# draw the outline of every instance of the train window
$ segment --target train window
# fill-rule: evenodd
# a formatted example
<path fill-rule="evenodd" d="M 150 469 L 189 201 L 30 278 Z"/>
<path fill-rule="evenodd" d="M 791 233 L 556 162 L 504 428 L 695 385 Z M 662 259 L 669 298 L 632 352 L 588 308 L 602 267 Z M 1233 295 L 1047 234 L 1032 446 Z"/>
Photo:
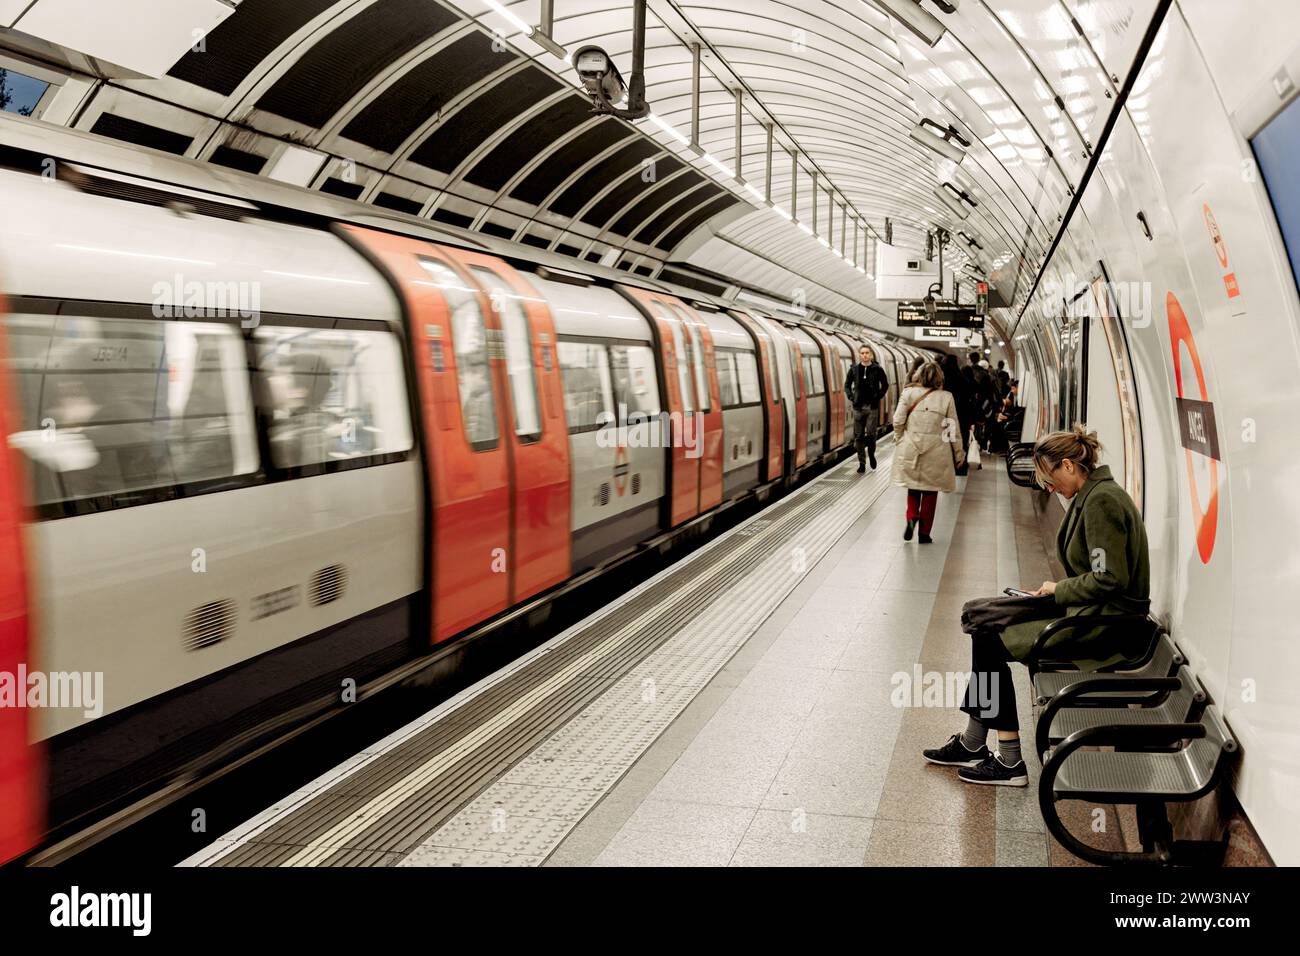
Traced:
<path fill-rule="evenodd" d="M 802 357 L 804 374 L 807 389 L 807 393 L 810 397 L 824 394 L 825 386 L 821 363 L 815 356 L 805 355 Z"/>
<path fill-rule="evenodd" d="M 563 379 L 567 422 L 571 433 L 594 430 L 615 423 L 608 352 L 603 344 L 577 341 L 559 340 L 557 348 Z"/>
<path fill-rule="evenodd" d="M 408 451 L 413 444 L 400 344 L 394 335 L 383 329 L 299 327 L 263 324 L 253 332 L 257 373 L 270 403 L 268 429 L 272 460 L 278 468 L 297 468 Z"/>
<path fill-rule="evenodd" d="M 243 337 L 236 326 L 204 322 L 16 313 L 5 320 L 10 349 L 8 364 L 19 382 L 21 429 L 8 438 L 33 464 L 36 505 L 62 505 L 61 513 L 79 513 L 86 508 L 67 508 L 68 503 L 96 500 L 93 511 L 157 499 L 132 493 L 179 488 L 252 474 L 259 464 Z"/>
<path fill-rule="evenodd" d="M 769 370 L 771 381 L 771 396 L 774 403 L 779 401 L 782 396 L 781 392 L 779 371 L 777 367 L 777 360 L 774 340 L 768 339 L 769 347 L 768 351 L 769 363 Z"/>
<path fill-rule="evenodd" d="M 737 376 L 735 356 L 732 352 L 722 349 L 717 349 L 715 353 L 721 405 L 725 409 L 740 404 L 740 394 Z"/>
<path fill-rule="evenodd" d="M 690 342 L 690 351 L 697 395 L 702 411 L 707 412 L 711 411 L 711 396 L 705 368 L 705 352 L 701 333 L 694 322 L 685 321 L 684 314 L 683 319 Z M 679 314 L 683 314 L 680 309 L 675 309 Z"/>
<path fill-rule="evenodd" d="M 431 276 L 442 293 L 450 310 L 453 342 L 462 415 L 468 442 L 477 450 L 493 447 L 498 438 L 495 402 L 488 359 L 486 329 L 476 290 L 471 288 L 447 264 L 421 256 L 419 262 Z"/>
<path fill-rule="evenodd" d="M 733 354 L 736 365 L 736 375 L 740 396 L 739 400 L 743 404 L 749 404 L 761 401 L 757 357 L 755 353 L 746 351 L 739 351 Z"/>
<path fill-rule="evenodd" d="M 695 402 L 695 392 L 690 367 L 693 361 L 689 344 L 684 338 L 681 321 L 670 317 L 668 320 L 672 330 L 676 360 L 676 365 L 684 413 L 693 413 L 696 407 Z"/>
<path fill-rule="evenodd" d="M 615 400 L 620 412 L 626 416 L 626 420 L 633 422 L 659 415 L 659 407 L 654 352 L 649 346 L 635 345 L 611 345 L 610 358 Z"/>
<path fill-rule="evenodd" d="M 493 306 L 500 318 L 504 334 L 505 360 L 510 383 L 516 434 L 529 440 L 539 440 L 542 431 L 533 363 L 531 327 L 520 297 L 494 271 L 481 267 L 474 267 L 473 272 L 483 283 L 492 297 Z"/>
<path fill-rule="evenodd" d="M 787 336 L 785 340 L 791 364 L 791 374 L 793 382 L 794 396 L 796 400 L 804 397 L 804 392 L 806 384 L 801 374 L 802 369 L 800 353 L 795 343 Z"/>

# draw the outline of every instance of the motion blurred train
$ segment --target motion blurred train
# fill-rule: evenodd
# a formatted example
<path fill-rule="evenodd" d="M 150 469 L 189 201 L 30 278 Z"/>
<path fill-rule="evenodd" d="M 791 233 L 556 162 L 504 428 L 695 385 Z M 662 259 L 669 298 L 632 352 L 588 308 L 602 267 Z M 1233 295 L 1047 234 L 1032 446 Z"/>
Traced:
<path fill-rule="evenodd" d="M 0 466 L 0 673 L 36 672 L 84 681 L 82 706 L 0 707 L 0 862 L 179 779 L 191 779 L 266 737 L 271 727 L 338 703 L 343 681 L 367 682 L 649 544 L 705 527 L 717 509 L 744 496 L 766 496 L 847 448 L 853 428 L 842 384 L 863 338 L 539 251 L 195 163 L 117 146 L 83 134 L 25 123 L 7 131 L 0 159 L 0 285 L 8 300 L 0 305 L 0 431 L 9 438 Z M 891 409 L 915 348 L 870 340 L 891 384 L 881 412 Z"/>

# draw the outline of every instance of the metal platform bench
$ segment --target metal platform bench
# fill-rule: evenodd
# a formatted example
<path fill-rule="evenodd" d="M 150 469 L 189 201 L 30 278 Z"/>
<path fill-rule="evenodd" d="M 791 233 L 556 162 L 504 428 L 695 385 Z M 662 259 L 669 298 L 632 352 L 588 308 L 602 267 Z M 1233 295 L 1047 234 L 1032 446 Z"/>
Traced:
<path fill-rule="evenodd" d="M 1043 767 L 1039 783 L 1039 803 L 1047 829 L 1068 850 L 1083 860 L 1100 865 L 1133 864 L 1160 865 L 1220 865 L 1226 841 L 1175 840 L 1166 810 L 1166 803 L 1194 801 L 1214 789 L 1222 779 L 1238 744 L 1215 706 L 1207 705 L 1198 721 L 1161 724 L 1099 723 L 1068 735 L 1052 752 Z M 1108 851 L 1089 846 L 1072 835 L 1062 823 L 1055 804 L 1065 800 L 1135 805 L 1142 851 Z M 1114 751 L 1082 751 L 1082 747 L 1111 747 Z M 1105 712 L 1092 709 L 1091 716 Z"/>
<path fill-rule="evenodd" d="M 1177 724 L 1188 722 L 1206 704 L 1208 697 L 1188 668 L 1182 666 L 1173 677 L 1130 678 L 1124 682 L 1125 692 L 1150 695 L 1127 706 L 1115 706 L 1115 681 L 1079 674 L 1075 681 L 1053 696 L 1037 720 L 1035 738 L 1036 749 L 1041 761 L 1049 748 L 1057 745 L 1075 733 L 1096 725 L 1142 725 Z M 1089 696 L 1099 692 L 1102 698 L 1102 706 Z"/>
<path fill-rule="evenodd" d="M 1124 703 L 1145 701 L 1152 693 L 1133 686 L 1131 682 L 1139 679 L 1172 677 L 1187 661 L 1169 635 L 1161 631 L 1158 623 L 1143 615 L 1080 615 L 1050 623 L 1040 634 L 1030 655 L 1029 664 L 1034 690 L 1035 704 L 1043 706 L 1069 686 L 1083 679 L 1116 682 L 1113 690 L 1094 690 L 1085 701 L 1073 706 L 1113 706 Z M 1071 663 L 1038 660 L 1048 638 L 1070 627 L 1099 625 L 1150 626 L 1152 634 L 1145 653 L 1138 658 L 1092 673 L 1081 671 Z"/>

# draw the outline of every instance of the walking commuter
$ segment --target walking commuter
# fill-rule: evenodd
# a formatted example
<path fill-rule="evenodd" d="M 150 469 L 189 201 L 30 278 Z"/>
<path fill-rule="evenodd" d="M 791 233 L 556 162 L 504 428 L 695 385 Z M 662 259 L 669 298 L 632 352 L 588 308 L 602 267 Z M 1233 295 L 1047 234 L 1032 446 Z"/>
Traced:
<path fill-rule="evenodd" d="M 1101 447 L 1096 434 L 1077 423 L 1071 431 L 1055 432 L 1038 441 L 1034 449 L 1035 478 L 1047 491 L 1059 493 L 1071 502 L 1057 535 L 1058 557 L 1068 576 L 1058 582 L 1046 581 L 1028 598 L 1009 598 L 967 603 L 964 619 L 975 605 L 1006 608 L 1002 615 L 1017 622 L 1000 626 L 968 626 L 972 641 L 972 676 L 961 710 L 968 716 L 967 728 L 938 748 L 925 750 L 922 756 L 931 763 L 961 767 L 957 775 L 967 783 L 1024 786 L 1029 778 L 1021 755 L 1015 694 L 1008 662 L 1025 661 L 1042 629 L 1063 616 L 1145 613 L 1149 607 L 1149 567 L 1147 538 L 1142 516 L 1125 490 L 1112 477 L 1109 467 L 1097 465 Z M 1147 636 L 1131 629 L 1087 627 L 1054 635 L 1044 646 L 1053 661 L 1073 661 L 1081 670 L 1091 671 L 1141 656 Z M 997 754 L 988 751 L 987 733 L 996 730 Z"/>
<path fill-rule="evenodd" d="M 974 420 L 974 410 L 972 393 L 966 379 L 962 376 L 959 361 L 955 355 L 948 353 L 943 356 L 939 364 L 943 372 L 945 387 L 953 396 L 961 432 L 963 455 L 967 454 L 971 430 Z M 959 476 L 967 474 L 967 463 L 963 462 L 962 466 L 956 471 Z"/>
<path fill-rule="evenodd" d="M 917 371 L 926 363 L 927 359 L 923 356 L 918 355 L 913 360 L 910 366 L 905 384 L 912 384 L 916 379 Z"/>
<path fill-rule="evenodd" d="M 998 401 L 1001 402 L 1006 396 L 1009 390 L 1010 382 L 1010 374 L 1005 368 L 1005 362 L 999 359 L 994 376 L 997 392 Z"/>
<path fill-rule="evenodd" d="M 976 433 L 976 441 L 984 447 L 985 423 L 994 406 L 992 382 L 988 374 L 981 366 L 981 357 L 979 351 L 971 351 L 968 356 L 970 364 L 961 369 L 972 395 L 973 409 L 973 422 Z"/>
<path fill-rule="evenodd" d="M 965 455 L 959 435 L 959 419 L 952 394 L 944 390 L 944 374 L 937 363 L 927 361 L 920 368 L 914 381 L 904 389 L 892 419 L 896 438 L 892 469 L 892 483 L 908 488 L 907 521 L 903 539 L 910 541 L 919 523 L 919 543 L 930 544 L 938 491 L 954 491 L 956 468 L 964 463 Z"/>
<path fill-rule="evenodd" d="M 876 361 L 874 351 L 866 344 L 859 349 L 859 361 L 850 368 L 845 381 L 845 392 L 854 410 L 854 444 L 859 462 L 857 473 L 865 473 L 866 465 L 864 450 L 869 457 L 871 468 L 876 470 L 877 464 L 875 454 L 880 402 L 888 392 L 888 380 L 883 369 Z"/>

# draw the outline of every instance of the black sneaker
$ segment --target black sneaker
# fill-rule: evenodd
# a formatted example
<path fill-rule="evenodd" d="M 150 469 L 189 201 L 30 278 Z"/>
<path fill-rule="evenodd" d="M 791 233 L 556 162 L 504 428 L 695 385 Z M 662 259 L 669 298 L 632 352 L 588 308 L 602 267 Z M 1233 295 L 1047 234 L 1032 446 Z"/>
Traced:
<path fill-rule="evenodd" d="M 913 536 L 915 526 L 917 522 L 913 520 L 909 520 L 906 525 L 903 537 L 904 541 L 910 541 Z"/>
<path fill-rule="evenodd" d="M 860 463 L 856 470 L 859 475 L 865 473 L 866 469 L 864 464 Z"/>
<path fill-rule="evenodd" d="M 918 542 L 921 544 L 928 544 L 933 542 L 931 536 L 923 532 L 921 532 L 918 537 Z"/>
<path fill-rule="evenodd" d="M 985 760 L 977 765 L 966 767 L 957 772 L 963 782 L 978 784 L 1021 787 L 1027 786 L 1028 780 L 1027 767 L 1022 759 L 1015 766 L 1007 767 L 996 755 L 989 755 Z"/>
<path fill-rule="evenodd" d="M 986 745 L 981 745 L 979 749 L 973 752 L 967 749 L 962 742 L 959 734 L 953 734 L 942 747 L 934 749 L 927 749 L 923 751 L 923 756 L 926 761 L 939 765 L 949 766 L 972 767 L 978 765 L 991 758 L 991 754 Z"/>
<path fill-rule="evenodd" d="M 877 462 L 874 453 L 869 453 L 870 466 L 874 471 L 877 467 Z"/>

